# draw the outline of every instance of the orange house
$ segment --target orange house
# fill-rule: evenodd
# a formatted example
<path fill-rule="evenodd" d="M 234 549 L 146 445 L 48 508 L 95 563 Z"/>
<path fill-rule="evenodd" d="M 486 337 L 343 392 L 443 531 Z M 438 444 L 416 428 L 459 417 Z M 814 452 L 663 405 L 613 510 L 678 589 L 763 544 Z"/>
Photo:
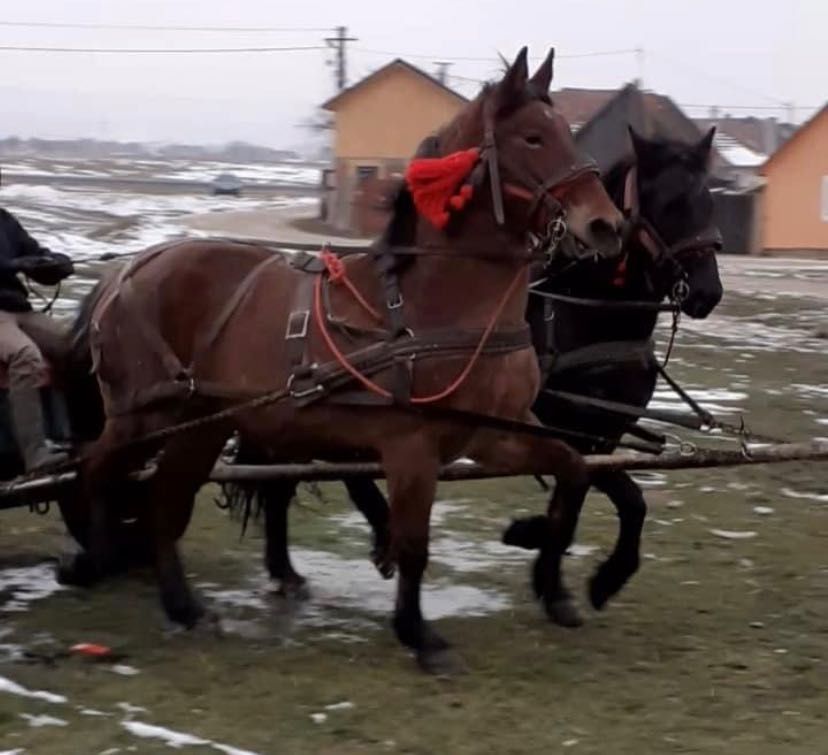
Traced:
<path fill-rule="evenodd" d="M 422 140 L 454 117 L 468 100 L 422 70 L 400 59 L 396 59 L 336 95 L 321 106 L 334 115 L 334 149 L 335 165 L 327 177 L 325 189 L 326 220 L 336 228 L 353 230 L 368 235 L 376 231 L 382 223 L 382 196 L 392 181 L 402 175 L 409 160 Z"/>
<path fill-rule="evenodd" d="M 765 253 L 796 254 L 800 253 L 828 255 L 828 105 L 826 105 L 792 135 L 767 161 L 760 169 L 766 180 L 761 200 L 761 226 L 762 248 Z"/>

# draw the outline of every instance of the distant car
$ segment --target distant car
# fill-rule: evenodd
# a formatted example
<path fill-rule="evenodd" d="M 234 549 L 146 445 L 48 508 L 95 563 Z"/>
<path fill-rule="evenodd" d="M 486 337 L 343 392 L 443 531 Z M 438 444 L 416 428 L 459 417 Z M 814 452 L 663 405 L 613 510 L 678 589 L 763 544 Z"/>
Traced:
<path fill-rule="evenodd" d="M 233 174 L 229 173 L 222 173 L 215 178 L 211 183 L 212 195 L 225 195 L 238 196 L 241 194 L 242 186 L 241 180 Z"/>

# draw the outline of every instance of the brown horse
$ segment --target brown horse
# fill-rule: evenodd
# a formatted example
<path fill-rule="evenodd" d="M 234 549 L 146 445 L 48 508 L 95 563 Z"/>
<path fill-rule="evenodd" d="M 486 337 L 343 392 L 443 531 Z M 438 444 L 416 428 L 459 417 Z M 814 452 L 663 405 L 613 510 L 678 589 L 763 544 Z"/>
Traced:
<path fill-rule="evenodd" d="M 236 430 L 273 460 L 379 458 L 385 470 L 390 498 L 390 543 L 383 559 L 396 564 L 399 576 L 393 624 L 400 642 L 413 649 L 424 668 L 440 668 L 449 646 L 421 617 L 420 586 L 427 559 L 430 515 L 440 464 L 467 454 L 494 468 L 512 471 L 554 473 L 558 481 L 549 538 L 578 512 L 587 474 L 581 457 L 560 440 L 477 427 L 457 417 L 481 415 L 535 423 L 529 411 L 538 389 L 539 371 L 524 320 L 528 290 L 529 241 L 563 225 L 578 244 L 611 256 L 619 254 L 622 217 L 603 189 L 596 171 L 579 160 L 567 125 L 548 100 L 552 54 L 530 80 L 524 48 L 499 83 L 488 87 L 431 141 L 431 160 L 422 171 L 468 163 L 468 183 L 436 214 L 433 201 L 402 193 L 390 226 L 373 254 L 340 261 L 327 256 L 325 271 L 291 264 L 261 246 L 215 241 L 190 241 L 146 251 L 99 294 L 90 314 L 92 350 L 107 417 L 102 435 L 84 452 L 81 473 L 92 508 L 90 546 L 98 563 L 107 563 L 105 500 L 110 486 L 153 454 L 158 454 L 147 511 L 164 609 L 172 620 L 192 627 L 204 612 L 187 585 L 175 543 L 191 516 L 193 499 L 229 435 Z M 416 244 L 396 247 L 400 227 L 414 226 Z M 546 607 L 556 604 L 557 574 L 547 574 Z"/>

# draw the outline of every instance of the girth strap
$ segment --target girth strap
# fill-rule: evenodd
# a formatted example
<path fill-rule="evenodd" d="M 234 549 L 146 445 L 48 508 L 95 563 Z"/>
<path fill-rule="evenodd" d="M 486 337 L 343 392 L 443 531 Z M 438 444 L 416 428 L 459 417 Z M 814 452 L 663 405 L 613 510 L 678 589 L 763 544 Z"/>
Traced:
<path fill-rule="evenodd" d="M 429 331 L 423 331 L 413 337 L 391 342 L 379 342 L 347 353 L 349 362 L 364 375 L 369 376 L 378 374 L 392 367 L 400 360 L 410 361 L 415 358 L 419 361 L 431 358 L 441 358 L 466 355 L 478 345 L 483 330 L 436 329 Z M 302 405 L 312 403 L 355 382 L 353 377 L 337 361 L 330 361 L 311 368 L 305 368 L 296 372 L 291 384 L 291 395 Z M 510 330 L 497 331 L 491 334 L 483 350 L 484 354 L 502 354 L 532 347 L 528 326 L 521 326 Z"/>
<path fill-rule="evenodd" d="M 618 341 L 600 342 L 566 352 L 555 354 L 551 366 L 552 375 L 595 366 L 610 366 L 614 364 L 633 363 L 640 363 L 649 367 L 656 368 L 653 342 L 649 339 L 642 341 Z"/>

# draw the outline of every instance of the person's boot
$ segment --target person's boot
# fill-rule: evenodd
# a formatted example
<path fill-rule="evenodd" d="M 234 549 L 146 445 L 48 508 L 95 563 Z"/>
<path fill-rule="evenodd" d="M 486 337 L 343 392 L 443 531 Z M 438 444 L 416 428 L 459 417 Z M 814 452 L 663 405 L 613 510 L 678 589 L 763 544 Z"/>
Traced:
<path fill-rule="evenodd" d="M 26 471 L 29 472 L 56 465 L 68 460 L 68 454 L 50 449 L 46 442 L 44 420 L 40 392 L 37 388 L 25 387 L 16 387 L 9 390 L 9 399 L 13 429 L 19 448 L 24 460 Z"/>

